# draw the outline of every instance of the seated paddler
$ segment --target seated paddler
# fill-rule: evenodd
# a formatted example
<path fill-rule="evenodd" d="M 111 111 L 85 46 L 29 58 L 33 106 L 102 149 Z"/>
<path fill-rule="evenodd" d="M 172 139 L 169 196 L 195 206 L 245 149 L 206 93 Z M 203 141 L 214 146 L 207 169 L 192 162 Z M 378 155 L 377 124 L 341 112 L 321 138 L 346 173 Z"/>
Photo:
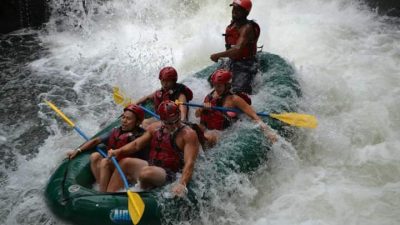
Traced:
<path fill-rule="evenodd" d="M 161 88 L 152 93 L 148 95 L 143 97 L 136 101 L 136 104 L 142 104 L 148 101 L 152 101 L 154 105 L 154 109 L 156 110 L 162 101 L 169 100 L 173 101 L 177 100 L 181 102 L 187 102 L 193 99 L 193 94 L 190 88 L 183 84 L 177 82 L 178 78 L 178 74 L 174 67 L 167 66 L 161 69 L 159 73 L 159 79 L 161 84 Z M 188 108 L 183 105 L 179 105 L 181 117 L 182 120 L 185 121 L 188 119 Z M 144 121 L 143 126 L 146 128 L 150 124 L 156 121 L 154 118 L 149 118 Z"/>
<path fill-rule="evenodd" d="M 157 111 L 161 120 L 150 125 L 145 133 L 134 141 L 122 147 L 108 152 L 110 156 L 120 157 L 137 152 L 150 145 L 149 159 L 147 161 L 139 158 L 125 158 L 120 161 L 120 165 L 130 182 L 138 185 L 142 189 L 150 189 L 172 183 L 171 192 L 177 196 L 183 196 L 187 191 L 186 186 L 190 181 L 192 176 L 200 145 L 196 132 L 181 121 L 181 112 L 177 104 L 169 100 L 161 102 Z M 114 192 L 124 187 L 123 183 L 118 173 L 114 172 L 107 191 Z"/>
<path fill-rule="evenodd" d="M 114 128 L 109 132 L 88 141 L 78 148 L 67 153 L 68 157 L 72 159 L 82 152 L 89 150 L 93 150 L 94 147 L 102 143 L 106 146 L 107 149 L 117 149 L 129 143 L 144 134 L 145 130 L 140 126 L 144 118 L 144 111 L 138 106 L 134 104 L 131 104 L 123 109 L 123 113 L 120 118 L 121 122 L 120 126 Z M 115 170 L 114 164 L 106 158 L 104 158 L 97 152 L 93 152 L 90 157 L 90 164 L 91 170 L 99 186 L 99 190 L 103 192 L 107 190 L 111 176 Z M 148 149 L 144 149 L 131 155 L 127 154 L 126 157 L 132 157 L 139 158 L 146 161 L 148 157 Z M 118 156 L 117 160 L 121 160 L 123 158 Z"/>
<path fill-rule="evenodd" d="M 211 76 L 211 82 L 213 86 L 213 90 L 204 98 L 204 107 L 196 110 L 195 115 L 200 118 L 200 127 L 203 131 L 209 146 L 215 144 L 218 139 L 219 135 L 218 131 L 224 130 L 233 124 L 238 118 L 238 113 L 234 112 L 229 112 L 217 110 L 210 108 L 216 106 L 226 108 L 233 108 L 241 110 L 246 115 L 255 123 L 258 124 L 266 136 L 272 143 L 276 142 L 277 138 L 276 134 L 262 121 L 250 104 L 252 103 L 248 95 L 241 93 L 234 94 L 231 90 L 232 74 L 230 71 L 223 69 L 217 69 Z"/>

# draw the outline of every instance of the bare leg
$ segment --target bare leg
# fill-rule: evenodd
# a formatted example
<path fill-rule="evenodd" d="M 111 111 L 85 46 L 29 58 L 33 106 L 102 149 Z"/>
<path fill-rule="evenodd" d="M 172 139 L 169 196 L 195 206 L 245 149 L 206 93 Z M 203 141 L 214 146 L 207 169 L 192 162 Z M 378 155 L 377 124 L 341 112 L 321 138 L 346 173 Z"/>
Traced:
<path fill-rule="evenodd" d="M 214 131 L 209 131 L 209 130 L 204 132 L 204 136 L 206 139 L 206 143 L 207 147 L 211 148 L 212 147 L 218 142 L 220 134 Z"/>
<path fill-rule="evenodd" d="M 164 185 L 166 181 L 167 176 L 166 172 L 163 168 L 155 166 L 146 166 L 141 169 L 141 170 L 139 178 L 140 184 L 142 189 L 147 189 Z"/>
<path fill-rule="evenodd" d="M 115 192 L 120 189 L 124 187 L 124 185 L 119 173 L 117 170 L 114 170 L 112 175 L 111 176 L 110 181 L 107 187 L 107 192 Z"/>
<path fill-rule="evenodd" d="M 147 161 L 135 158 L 123 158 L 119 163 L 120 166 L 122 170 L 127 177 L 128 181 L 133 182 L 131 183 L 136 183 L 139 177 L 140 172 L 142 168 L 148 165 Z M 107 188 L 107 192 L 114 192 L 124 187 L 124 185 L 120 175 L 117 170 L 114 170 Z"/>
<path fill-rule="evenodd" d="M 112 174 L 115 168 L 112 162 L 112 161 L 109 160 L 104 158 L 100 162 L 100 169 L 99 167 L 100 172 L 99 189 L 101 192 L 105 192 L 107 191 L 107 187 L 110 180 Z"/>
<path fill-rule="evenodd" d="M 97 183 L 99 183 L 100 177 L 100 173 L 98 167 L 99 169 L 100 161 L 104 158 L 97 152 L 90 154 L 90 164 L 91 170 L 95 178 Z"/>

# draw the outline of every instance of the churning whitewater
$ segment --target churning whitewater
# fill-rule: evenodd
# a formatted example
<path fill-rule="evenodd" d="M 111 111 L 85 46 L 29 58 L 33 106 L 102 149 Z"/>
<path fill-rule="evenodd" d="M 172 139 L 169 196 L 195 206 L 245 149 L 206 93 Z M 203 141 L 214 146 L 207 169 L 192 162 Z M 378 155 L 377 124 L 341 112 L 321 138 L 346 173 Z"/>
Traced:
<path fill-rule="evenodd" d="M 400 22 L 393 19 L 378 16 L 356 0 L 292 0 L 270 1 L 255 0 L 249 18 L 257 21 L 261 28 L 260 44 L 264 51 L 279 55 L 293 65 L 302 90 L 299 112 L 316 115 L 320 124 L 315 130 L 298 128 L 294 142 L 281 141 L 273 146 L 268 163 L 251 175 L 234 174 L 229 178 L 231 186 L 226 188 L 227 193 L 217 193 L 210 209 L 202 208 L 200 218 L 185 224 L 320 225 L 393 225 L 400 224 L 400 134 Z M 2 120 L 0 124 L 1 163 L 0 224 L 15 225 L 35 224 L 62 225 L 67 223 L 56 218 L 47 207 L 43 195 L 46 182 L 65 156 L 67 150 L 77 148 L 83 141 L 76 133 L 60 121 L 44 103 L 44 99 L 52 100 L 88 134 L 93 135 L 119 115 L 121 108 L 113 103 L 112 87 L 116 85 L 135 100 L 159 87 L 158 72 L 162 66 L 171 65 L 178 69 L 179 80 L 191 87 L 195 94 L 193 102 L 201 102 L 210 89 L 207 83 L 191 75 L 212 63 L 210 54 L 224 49 L 223 33 L 231 18 L 230 1 L 194 0 L 147 1 L 143 0 L 111 1 L 70 1 L 51 1 L 52 15 L 47 25 L 39 32 L 26 30 L 2 38 L 3 63 L 1 96 Z M 253 97 L 255 108 L 261 108 L 268 93 L 260 92 Z M 13 51 L 17 41 L 19 48 Z"/>

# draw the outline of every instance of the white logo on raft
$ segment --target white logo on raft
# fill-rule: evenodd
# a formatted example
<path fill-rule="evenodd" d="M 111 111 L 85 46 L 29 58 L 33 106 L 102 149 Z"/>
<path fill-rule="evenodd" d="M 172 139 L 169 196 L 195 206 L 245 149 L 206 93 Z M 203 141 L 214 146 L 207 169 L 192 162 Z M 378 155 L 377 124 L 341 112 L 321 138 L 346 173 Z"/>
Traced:
<path fill-rule="evenodd" d="M 112 209 L 110 212 L 110 220 L 116 223 L 130 222 L 131 220 L 129 213 L 130 212 L 126 209 Z"/>

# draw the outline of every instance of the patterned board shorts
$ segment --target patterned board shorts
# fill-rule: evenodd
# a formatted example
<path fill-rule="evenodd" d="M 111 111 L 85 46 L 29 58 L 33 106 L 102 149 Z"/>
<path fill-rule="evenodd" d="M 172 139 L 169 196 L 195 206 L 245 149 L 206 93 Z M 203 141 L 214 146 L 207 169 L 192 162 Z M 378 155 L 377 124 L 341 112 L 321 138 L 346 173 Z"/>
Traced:
<path fill-rule="evenodd" d="M 232 92 L 236 93 L 240 92 L 244 92 L 248 94 L 252 94 L 252 89 L 253 81 L 258 71 L 258 63 L 256 59 L 254 58 L 255 59 L 241 60 L 240 61 L 230 60 L 224 61 L 219 67 L 218 69 L 226 69 L 230 70 L 233 74 L 232 83 Z"/>

